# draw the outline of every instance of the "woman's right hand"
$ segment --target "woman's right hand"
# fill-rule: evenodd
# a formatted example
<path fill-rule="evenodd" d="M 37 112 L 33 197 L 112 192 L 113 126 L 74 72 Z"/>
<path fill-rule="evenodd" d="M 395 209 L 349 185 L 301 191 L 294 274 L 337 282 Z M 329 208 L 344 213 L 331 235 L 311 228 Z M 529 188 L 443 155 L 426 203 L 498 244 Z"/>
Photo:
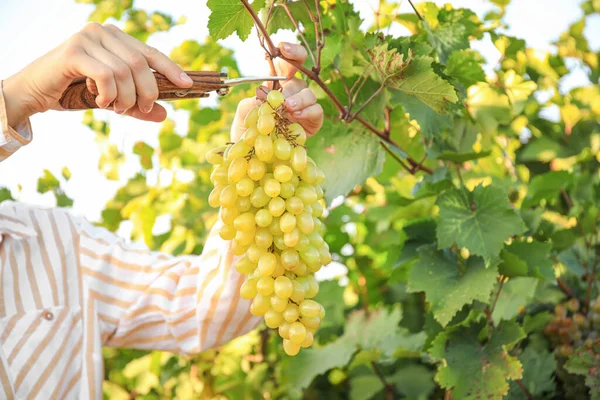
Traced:
<path fill-rule="evenodd" d="M 114 101 L 113 111 L 119 114 L 126 114 L 142 120 L 160 122 L 166 118 L 166 110 L 155 102 L 158 97 L 158 88 L 152 69 L 164 75 L 173 83 L 182 88 L 189 88 L 193 83 L 178 65 L 156 49 L 128 35 L 113 25 L 102 25 L 95 23 L 90 23 L 60 46 L 39 58 L 16 74 L 5 80 L 3 84 L 9 125 L 14 127 L 32 115 L 52 109 L 61 110 L 59 100 L 64 92 L 74 79 L 88 77 L 96 82 L 99 94 L 96 98 L 96 103 L 102 108 L 106 108 Z"/>

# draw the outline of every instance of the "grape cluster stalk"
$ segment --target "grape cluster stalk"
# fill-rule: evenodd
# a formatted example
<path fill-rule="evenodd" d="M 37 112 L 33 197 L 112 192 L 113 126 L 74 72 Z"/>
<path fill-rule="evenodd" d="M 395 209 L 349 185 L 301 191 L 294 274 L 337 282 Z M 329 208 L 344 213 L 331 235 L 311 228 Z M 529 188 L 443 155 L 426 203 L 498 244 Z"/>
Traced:
<path fill-rule="evenodd" d="M 326 177 L 307 153 L 305 146 L 307 135 L 301 125 L 289 121 L 283 114 L 284 97 L 280 91 L 269 91 L 266 102 L 249 112 L 244 121 L 247 130 L 237 142 L 215 148 L 207 153 L 206 160 L 216 166 L 210 177 L 214 187 L 207 200 L 212 207 L 220 207 L 219 218 L 224 223 L 219 233 L 224 240 L 232 240 L 231 252 L 240 257 L 235 264 L 236 270 L 247 277 L 239 292 L 242 298 L 252 300 L 250 311 L 254 316 L 263 316 L 265 325 L 276 330 L 283 339 L 283 349 L 290 357 L 313 344 L 315 332 L 325 315 L 324 307 L 313 299 L 318 293 L 320 287 L 313 274 L 332 260 L 328 245 L 322 237 L 323 225 L 320 219 L 325 206 L 321 184 Z"/>

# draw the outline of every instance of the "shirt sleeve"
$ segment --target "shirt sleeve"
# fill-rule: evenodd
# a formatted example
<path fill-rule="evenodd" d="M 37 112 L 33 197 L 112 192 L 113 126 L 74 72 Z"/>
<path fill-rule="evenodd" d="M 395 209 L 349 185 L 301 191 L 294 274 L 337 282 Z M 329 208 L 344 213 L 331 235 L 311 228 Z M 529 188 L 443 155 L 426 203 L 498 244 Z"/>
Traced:
<path fill-rule="evenodd" d="M 6 106 L 2 81 L 0 81 L 0 162 L 6 159 L 21 147 L 31 142 L 32 138 L 32 131 L 29 119 L 14 127 L 9 126 L 6 111 Z"/>
<path fill-rule="evenodd" d="M 194 354 L 226 342 L 251 330 L 261 321 L 248 312 L 250 303 L 239 296 L 239 290 L 245 278 L 234 269 L 234 257 L 230 250 L 230 242 L 222 240 L 218 234 L 220 222 L 214 226 L 210 233 L 202 254 L 198 256 L 173 257 L 162 253 L 152 252 L 141 246 L 127 243 L 110 232 L 82 220 L 80 227 L 80 267 L 82 272 L 84 289 L 94 302 L 94 309 L 100 322 L 103 345 L 111 347 L 166 350 L 179 353 Z"/>

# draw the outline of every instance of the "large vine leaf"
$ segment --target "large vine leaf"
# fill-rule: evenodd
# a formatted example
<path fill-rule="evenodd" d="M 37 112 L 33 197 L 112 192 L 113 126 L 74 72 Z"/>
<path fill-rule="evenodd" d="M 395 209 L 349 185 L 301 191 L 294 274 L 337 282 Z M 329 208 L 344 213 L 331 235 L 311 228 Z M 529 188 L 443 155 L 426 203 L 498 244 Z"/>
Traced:
<path fill-rule="evenodd" d="M 392 103 L 396 102 L 402 105 L 411 118 L 417 120 L 421 132 L 426 138 L 430 139 L 441 134 L 445 130 L 451 127 L 452 121 L 449 115 L 441 114 L 437 112 L 433 109 L 414 96 L 400 91 L 394 91 L 392 94 Z"/>
<path fill-rule="evenodd" d="M 505 269 L 520 276 L 527 276 L 545 279 L 551 281 L 555 279 L 553 264 L 550 253 L 552 249 L 552 245 L 548 243 L 543 243 L 536 241 L 526 241 L 516 240 L 502 250 L 501 256 L 503 263 L 500 268 L 501 273 Z"/>
<path fill-rule="evenodd" d="M 518 357 L 523 366 L 523 372 L 522 383 L 535 398 L 541 397 L 545 393 L 554 393 L 556 384 L 553 377 L 556 367 L 556 360 L 553 354 L 544 348 L 538 350 L 535 346 L 529 345 Z M 513 381 L 510 385 L 510 390 L 507 399 L 512 400 L 526 400 L 528 397 L 520 387 Z"/>
<path fill-rule="evenodd" d="M 357 185 L 363 184 L 366 179 L 381 172 L 385 158 L 385 153 L 381 146 L 377 137 L 370 133 L 353 125 L 350 126 L 326 119 L 322 129 L 322 133 L 310 139 L 307 143 L 311 157 L 324 172 L 326 177 L 323 186 L 326 200 L 328 204 L 337 196 L 346 194 Z"/>
<path fill-rule="evenodd" d="M 224 39 L 235 32 L 243 42 L 248 38 L 254 23 L 250 14 L 246 9 L 241 1 L 235 0 L 208 0 L 207 5 L 211 12 L 209 17 L 208 26 L 210 34 L 214 39 Z M 257 12 L 266 5 L 264 0 L 254 0 L 251 6 Z"/>
<path fill-rule="evenodd" d="M 485 187 L 479 184 L 472 192 L 463 187 L 452 189 L 443 193 L 436 202 L 440 209 L 440 220 L 437 232 L 438 248 L 448 248 L 455 244 L 468 249 L 473 254 L 481 255 L 488 261 L 497 257 L 506 240 L 513 235 L 521 234 L 527 229 L 521 218 L 510 205 L 503 190 L 492 185 Z"/>
<path fill-rule="evenodd" d="M 510 320 L 522 312 L 534 297 L 537 286 L 538 279 L 529 277 L 517 277 L 510 280 L 502 285 L 498 285 L 494 291 L 492 298 L 495 298 L 500 289 L 492 316 L 493 321 L 497 324 L 504 320 Z"/>
<path fill-rule="evenodd" d="M 485 82 L 480 82 L 468 88 L 468 98 L 467 102 L 469 111 L 473 117 L 478 123 L 483 133 L 488 134 L 493 134 L 497 129 L 500 124 L 504 124 L 510 122 L 511 114 L 511 109 L 508 96 L 500 93 Z"/>
<path fill-rule="evenodd" d="M 427 301 L 431 304 L 431 310 L 435 318 L 442 326 L 446 326 L 460 309 L 476 300 L 487 303 L 496 282 L 497 271 L 495 267 L 486 268 L 485 264 L 480 257 L 470 257 L 462 271 L 454 254 L 449 251 L 436 251 L 435 245 L 428 245 L 418 248 L 419 258 L 410 272 L 407 291 L 411 293 L 420 292 L 425 292 Z"/>
<path fill-rule="evenodd" d="M 266 27 L 269 34 L 275 33 L 281 29 L 295 30 L 295 27 L 283 6 L 275 4 L 272 10 L 268 26 Z M 288 9 L 296 21 L 301 22 L 310 22 L 310 19 L 307 8 L 302 1 L 289 1 L 287 4 Z M 314 2 L 307 2 L 306 4 L 311 6 L 312 11 L 314 11 Z M 271 0 L 267 2 L 267 6 L 270 6 L 270 3 L 275 3 L 275 0 Z"/>
<path fill-rule="evenodd" d="M 525 337 L 525 332 L 514 322 L 506 322 L 497 326 L 490 340 L 484 345 L 480 344 L 479 336 L 484 324 L 480 324 L 468 327 L 462 327 L 442 332 L 433 340 L 430 355 L 444 361 L 439 367 L 435 379 L 444 389 L 452 389 L 453 398 L 468 400 L 481 399 L 500 400 L 508 393 L 510 380 L 520 379 L 522 375 L 522 366 L 520 361 L 508 353 L 511 348 Z"/>
<path fill-rule="evenodd" d="M 426 3 L 423 8 L 424 24 L 424 28 L 427 33 L 429 41 L 432 46 L 437 52 L 442 62 L 445 63 L 452 52 L 458 50 L 469 48 L 469 38 L 472 37 L 480 38 L 482 33 L 480 29 L 481 23 L 476 15 L 473 11 L 466 9 L 456 9 L 445 7 L 440 8 L 432 2 Z"/>
<path fill-rule="evenodd" d="M 456 103 L 458 99 L 454 87 L 435 72 L 431 66 L 433 58 L 425 56 L 412 56 L 411 54 L 407 57 L 397 52 L 397 48 L 388 49 L 388 43 L 383 43 L 374 47 L 367 52 L 381 79 L 383 84 L 390 88 L 415 97 L 439 113 L 445 111 L 449 103 Z"/>
<path fill-rule="evenodd" d="M 455 78 L 467 88 L 476 83 L 485 81 L 485 73 L 483 70 L 482 65 L 485 61 L 479 52 L 469 49 L 458 50 L 451 53 L 447 61 L 445 72 L 446 74 Z"/>
<path fill-rule="evenodd" d="M 283 365 L 281 383 L 301 389 L 307 387 L 315 377 L 333 368 L 345 366 L 359 349 L 364 350 L 374 350 L 378 357 L 391 357 L 396 350 L 403 349 L 407 351 L 419 351 L 425 342 L 425 333 L 410 335 L 405 328 L 398 327 L 403 314 L 398 306 L 389 311 L 384 308 L 372 309 L 368 313 L 363 310 L 356 311 L 350 315 L 347 321 L 344 334 L 336 340 L 320 348 L 316 347 L 305 349 L 296 356 L 284 358 Z"/>

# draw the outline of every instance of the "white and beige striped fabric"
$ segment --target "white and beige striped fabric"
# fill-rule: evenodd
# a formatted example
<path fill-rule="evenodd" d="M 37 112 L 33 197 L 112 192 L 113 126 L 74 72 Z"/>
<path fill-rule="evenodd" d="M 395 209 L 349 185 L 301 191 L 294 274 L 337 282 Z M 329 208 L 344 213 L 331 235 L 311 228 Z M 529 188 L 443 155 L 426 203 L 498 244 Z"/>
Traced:
<path fill-rule="evenodd" d="M 105 229 L 97 227 L 63 209 L 43 209 L 14 202 L 2 202 L 0 206 L 0 399 L 101 399 L 103 377 L 102 346 L 165 350 L 178 353 L 193 354 L 225 342 L 254 328 L 261 320 L 248 314 L 249 302 L 238 296 L 243 279 L 234 268 L 229 243 L 222 240 L 217 233 L 219 226 L 213 227 L 202 254 L 198 256 L 175 257 L 150 251 L 142 246 L 126 242 Z M 5 118 L 1 125 L 6 139 Z M 4 109 L 0 98 L 0 110 Z"/>

